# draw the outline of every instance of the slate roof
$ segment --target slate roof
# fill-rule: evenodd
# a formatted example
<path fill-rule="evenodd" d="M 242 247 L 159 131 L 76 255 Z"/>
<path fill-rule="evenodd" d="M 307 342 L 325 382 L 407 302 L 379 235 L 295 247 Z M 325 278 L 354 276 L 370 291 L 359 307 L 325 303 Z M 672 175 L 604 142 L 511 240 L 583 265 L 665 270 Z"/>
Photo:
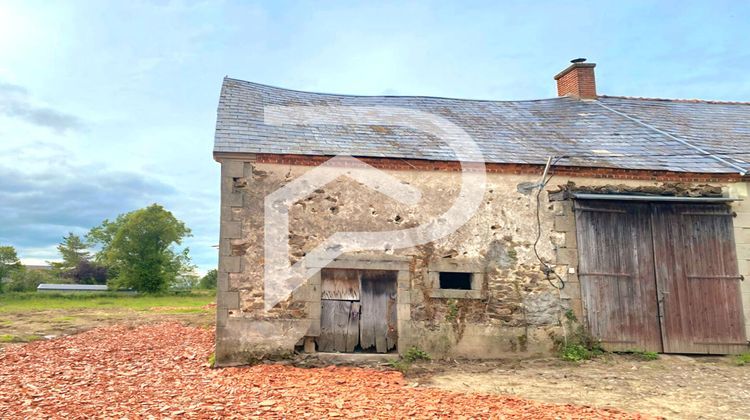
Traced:
<path fill-rule="evenodd" d="M 601 97 L 596 100 L 582 100 L 566 97 L 521 101 L 496 101 L 397 96 L 355 96 L 302 92 L 225 78 L 219 102 L 214 153 L 257 153 L 319 155 L 349 154 L 354 156 L 425 159 L 430 160 L 455 160 L 455 156 L 444 142 L 422 132 L 395 126 L 268 125 L 263 123 L 263 108 L 270 105 L 300 105 L 383 106 L 414 109 L 439 115 L 458 125 L 471 135 L 482 151 L 486 162 L 501 163 L 544 164 L 549 156 L 566 156 L 558 165 L 713 173 L 737 173 L 750 168 L 750 103 L 729 103 L 614 97 Z"/>

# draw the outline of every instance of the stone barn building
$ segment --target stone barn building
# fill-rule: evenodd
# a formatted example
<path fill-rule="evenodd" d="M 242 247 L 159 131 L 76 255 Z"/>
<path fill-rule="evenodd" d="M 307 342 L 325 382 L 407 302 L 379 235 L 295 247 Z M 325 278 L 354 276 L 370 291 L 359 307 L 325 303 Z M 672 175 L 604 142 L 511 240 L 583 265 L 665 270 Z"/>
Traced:
<path fill-rule="evenodd" d="M 229 365 L 296 352 L 403 352 L 415 346 L 435 357 L 496 358 L 515 353 L 548 353 L 557 341 L 581 327 L 607 349 L 719 354 L 746 351 L 750 313 L 750 273 L 750 205 L 748 195 L 750 160 L 750 103 L 601 96 L 595 89 L 594 64 L 578 60 L 556 76 L 558 98 L 518 101 L 469 100 L 431 97 L 337 95 L 295 91 L 226 78 L 221 89 L 213 157 L 221 164 L 221 223 L 216 338 L 216 364 Z M 456 154 L 434 135 L 394 124 L 268 124 L 263 115 L 268 106 L 351 107 L 377 107 L 434 114 L 465 130 L 479 147 L 485 163 L 486 183 L 479 207 L 458 230 L 432 242 L 401 249 L 384 240 L 379 250 L 345 253 L 317 266 L 308 263 L 309 277 L 292 294 L 266 311 L 264 300 L 264 236 L 289 243 L 289 264 L 299 261 L 336 232 L 405 230 L 440 218 L 461 196 L 461 166 Z M 417 205 L 400 203 L 350 177 L 341 177 L 313 188 L 287 208 L 288 232 L 264 233 L 264 199 L 333 157 L 348 154 L 421 192 Z"/>

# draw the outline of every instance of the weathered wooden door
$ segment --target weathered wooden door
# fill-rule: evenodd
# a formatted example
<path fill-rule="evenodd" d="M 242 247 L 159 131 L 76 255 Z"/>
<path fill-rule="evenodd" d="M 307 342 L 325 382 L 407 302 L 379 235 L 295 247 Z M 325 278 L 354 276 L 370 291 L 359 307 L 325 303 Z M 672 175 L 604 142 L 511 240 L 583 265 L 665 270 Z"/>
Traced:
<path fill-rule="evenodd" d="M 361 270 L 361 295 L 360 344 L 364 351 L 374 351 L 380 353 L 384 353 L 395 348 L 397 341 L 396 300 L 396 271 Z"/>
<path fill-rule="evenodd" d="M 327 352 L 343 352 L 366 351 L 384 353 L 395 348 L 397 340 L 396 315 L 396 271 L 337 269 L 324 269 L 321 273 L 321 331 L 317 339 L 318 351 Z"/>
<path fill-rule="evenodd" d="M 651 229 L 648 204 L 641 203 L 624 206 L 619 203 L 608 201 L 577 201 L 576 206 L 576 217 L 579 260 L 579 274 L 584 305 L 586 309 L 588 326 L 592 335 L 601 340 L 603 347 L 609 350 L 631 350 L 662 351 L 656 295 Z"/>
<path fill-rule="evenodd" d="M 355 270 L 337 269 L 324 269 L 321 273 L 321 330 L 317 342 L 319 352 L 353 352 L 359 343 L 360 289 L 359 271 Z"/>
<path fill-rule="evenodd" d="M 590 332 L 602 341 L 605 348 L 613 350 L 643 350 L 679 353 L 736 353 L 747 349 L 731 216 L 727 206 L 719 204 L 643 203 L 604 201 L 577 201 L 576 206 L 577 235 L 579 251 L 579 273 Z"/>
<path fill-rule="evenodd" d="M 662 334 L 665 352 L 722 354 L 740 352 L 747 349 L 744 326 L 736 252 L 733 236 L 732 215 L 726 205 L 716 204 L 697 205 L 673 204 L 669 205 L 653 205 L 654 246 L 657 263 L 655 267 L 660 311 L 662 315 Z"/>

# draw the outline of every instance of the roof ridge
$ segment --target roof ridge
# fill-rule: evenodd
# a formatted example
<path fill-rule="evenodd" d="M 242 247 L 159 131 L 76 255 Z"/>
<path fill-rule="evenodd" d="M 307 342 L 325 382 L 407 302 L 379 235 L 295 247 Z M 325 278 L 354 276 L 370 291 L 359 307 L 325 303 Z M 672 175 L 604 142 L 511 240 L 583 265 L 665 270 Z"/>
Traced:
<path fill-rule="evenodd" d="M 644 100 L 659 101 L 668 102 L 691 103 L 721 104 L 728 105 L 750 105 L 750 101 L 747 102 L 743 101 L 725 101 L 715 100 L 693 99 L 686 99 L 664 98 L 647 97 L 629 96 L 607 95 L 599 95 L 599 98 L 629 99 L 636 100 Z"/>
<path fill-rule="evenodd" d="M 365 95 L 345 94 L 325 92 L 318 92 L 287 88 L 243 80 L 225 76 L 223 80 L 230 80 L 256 86 L 300 93 L 331 96 L 336 96 L 358 98 L 397 98 L 436 99 L 451 100 L 473 102 L 506 103 L 520 103 L 549 101 L 566 100 L 573 100 L 577 101 L 579 100 L 568 96 L 518 100 L 475 99 L 467 98 L 461 98 L 437 96 L 417 95 Z"/>

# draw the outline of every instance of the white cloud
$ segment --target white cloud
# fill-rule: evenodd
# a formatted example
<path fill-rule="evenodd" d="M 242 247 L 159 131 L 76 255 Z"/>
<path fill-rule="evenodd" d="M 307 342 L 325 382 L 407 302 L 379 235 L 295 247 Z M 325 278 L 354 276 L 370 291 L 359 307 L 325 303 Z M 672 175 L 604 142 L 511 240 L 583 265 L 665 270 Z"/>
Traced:
<path fill-rule="evenodd" d="M 27 235 L 17 232 L 0 240 L 21 243 L 33 255 L 48 251 L 68 227 L 82 229 L 153 200 L 164 204 L 192 228 L 196 236 L 188 241 L 196 262 L 206 269 L 216 264 L 216 250 L 211 247 L 218 237 L 219 185 L 218 166 L 211 158 L 214 124 L 221 80 L 224 75 L 285 87 L 355 94 L 397 94 L 509 99 L 548 97 L 555 94 L 552 76 L 575 56 L 583 55 L 598 63 L 597 77 L 601 92 L 614 94 L 689 97 L 712 96 L 716 99 L 747 100 L 750 94 L 749 56 L 742 53 L 745 40 L 750 38 L 749 5 L 687 5 L 676 12 L 673 4 L 655 5 L 526 2 L 473 4 L 428 2 L 352 4 L 318 3 L 179 1 L 78 2 L 0 1 L 0 79 L 5 83 L 0 115 L 0 168 L 6 189 L 26 188 L 28 197 L 11 193 L 19 208 L 6 205 L 0 226 L 7 225 L 16 214 L 31 209 L 27 232 L 34 223 L 44 228 L 33 231 L 34 243 L 26 243 Z M 55 198 L 43 212 L 33 194 Z M 111 191 L 124 191 L 118 206 Z M 559 25 L 573 20 L 586 21 L 586 25 Z"/>

